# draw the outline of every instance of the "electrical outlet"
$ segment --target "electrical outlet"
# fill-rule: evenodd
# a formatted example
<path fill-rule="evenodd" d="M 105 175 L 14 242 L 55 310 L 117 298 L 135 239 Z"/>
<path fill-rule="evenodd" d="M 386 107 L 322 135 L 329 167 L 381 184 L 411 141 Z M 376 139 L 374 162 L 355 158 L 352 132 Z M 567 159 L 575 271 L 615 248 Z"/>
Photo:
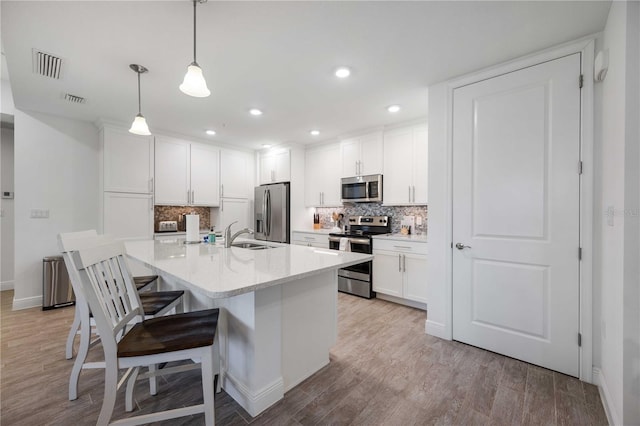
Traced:
<path fill-rule="evenodd" d="M 416 225 L 422 225 L 422 220 L 423 222 L 422 218 L 423 220 L 422 216 L 416 216 Z"/>
<path fill-rule="evenodd" d="M 614 220 L 615 210 L 614 206 L 608 206 L 606 211 L 607 221 L 607 225 L 610 226 L 614 226 Z"/>

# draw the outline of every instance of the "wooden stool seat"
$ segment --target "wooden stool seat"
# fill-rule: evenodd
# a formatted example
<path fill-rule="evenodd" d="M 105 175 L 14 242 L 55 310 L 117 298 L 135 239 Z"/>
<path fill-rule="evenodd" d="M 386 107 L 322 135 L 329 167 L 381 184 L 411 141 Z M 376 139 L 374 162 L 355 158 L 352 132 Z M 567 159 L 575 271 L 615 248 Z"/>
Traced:
<path fill-rule="evenodd" d="M 158 275 L 150 275 L 148 276 L 135 276 L 134 278 L 134 282 L 138 291 L 142 291 L 144 288 L 158 279 Z"/>
<path fill-rule="evenodd" d="M 118 344 L 117 357 L 127 357 L 151 355 L 196 348 L 213 345 L 219 314 L 219 308 L 172 315 L 170 316 L 152 318 L 136 324 L 123 338 Z"/>
<path fill-rule="evenodd" d="M 161 291 L 159 292 L 152 292 L 139 294 L 140 299 L 145 316 L 155 316 L 184 295 L 184 291 Z"/>

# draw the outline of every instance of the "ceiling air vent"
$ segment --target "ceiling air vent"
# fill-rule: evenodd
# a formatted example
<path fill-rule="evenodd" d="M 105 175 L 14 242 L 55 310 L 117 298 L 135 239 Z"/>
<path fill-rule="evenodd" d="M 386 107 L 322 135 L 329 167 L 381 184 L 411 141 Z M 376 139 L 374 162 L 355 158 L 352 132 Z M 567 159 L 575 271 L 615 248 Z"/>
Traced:
<path fill-rule="evenodd" d="M 60 79 L 61 73 L 62 58 L 57 57 L 53 55 L 34 49 L 33 50 L 33 67 L 35 73 L 43 76 L 56 79 Z"/>
<path fill-rule="evenodd" d="M 84 104 L 86 101 L 86 99 L 80 96 L 78 96 L 71 94 L 67 93 L 63 96 L 65 100 L 71 103 L 78 104 Z"/>

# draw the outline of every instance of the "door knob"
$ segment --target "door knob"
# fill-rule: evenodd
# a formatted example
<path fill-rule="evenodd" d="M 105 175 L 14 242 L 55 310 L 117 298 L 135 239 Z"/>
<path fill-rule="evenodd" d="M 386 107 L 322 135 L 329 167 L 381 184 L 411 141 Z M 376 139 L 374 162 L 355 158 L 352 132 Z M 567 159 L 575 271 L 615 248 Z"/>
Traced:
<path fill-rule="evenodd" d="M 471 246 L 468 246 L 461 243 L 456 243 L 455 246 L 457 249 L 462 250 L 465 248 L 471 248 Z"/>

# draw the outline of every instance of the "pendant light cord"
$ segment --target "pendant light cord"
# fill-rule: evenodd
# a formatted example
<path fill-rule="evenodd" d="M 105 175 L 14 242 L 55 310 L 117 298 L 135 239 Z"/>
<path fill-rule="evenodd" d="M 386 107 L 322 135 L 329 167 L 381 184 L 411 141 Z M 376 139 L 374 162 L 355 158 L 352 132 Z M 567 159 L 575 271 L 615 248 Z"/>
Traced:
<path fill-rule="evenodd" d="M 141 97 L 140 80 L 140 71 L 137 71 L 138 83 L 138 92 L 139 114 L 141 114 Z"/>
<path fill-rule="evenodd" d="M 194 41 L 193 46 L 194 51 L 193 54 L 194 58 L 193 62 L 197 64 L 196 57 L 196 6 L 197 0 L 194 0 L 193 3 L 194 10 L 193 25 L 193 37 Z"/>

